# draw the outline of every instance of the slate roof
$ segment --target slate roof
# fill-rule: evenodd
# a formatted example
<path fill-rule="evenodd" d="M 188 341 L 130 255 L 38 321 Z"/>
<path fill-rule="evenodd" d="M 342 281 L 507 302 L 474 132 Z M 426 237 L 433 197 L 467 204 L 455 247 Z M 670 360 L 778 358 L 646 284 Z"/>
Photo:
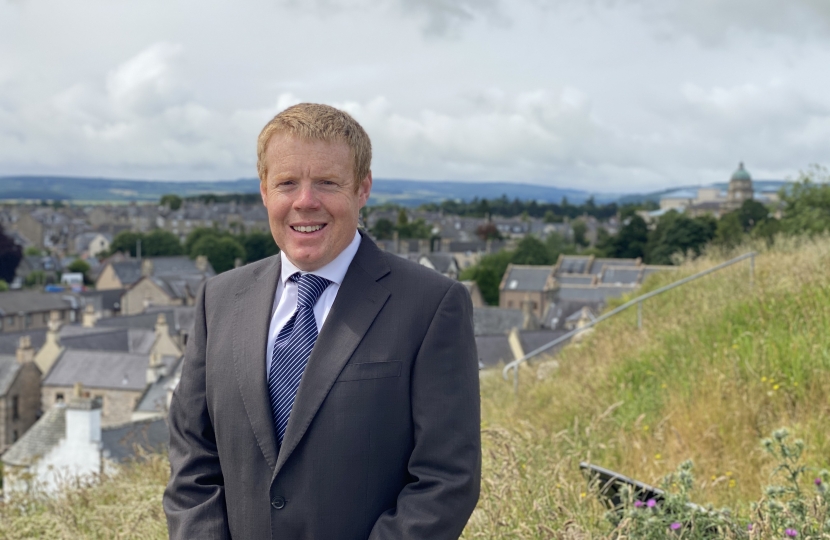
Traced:
<path fill-rule="evenodd" d="M 494 307 L 475 307 L 473 311 L 474 327 L 474 333 L 476 336 L 485 335 L 503 335 L 508 333 L 512 328 L 516 327 L 521 328 L 523 324 L 524 318 L 522 311 L 518 309 L 509 309 Z"/>
<path fill-rule="evenodd" d="M 40 328 L 25 331 L 0 333 L 0 355 L 15 355 L 18 347 L 20 337 L 26 336 L 30 337 L 32 347 L 36 350 L 40 349 L 45 342 L 46 328 Z"/>
<path fill-rule="evenodd" d="M 450 253 L 440 252 L 433 252 L 422 255 L 421 257 L 427 259 L 437 272 L 443 274 L 450 270 L 450 268 L 454 263 L 456 268 L 459 268 L 454 256 Z"/>
<path fill-rule="evenodd" d="M 141 260 L 133 259 L 111 263 L 114 272 L 123 286 L 128 286 L 138 281 L 141 277 Z"/>
<path fill-rule="evenodd" d="M 157 412 L 166 410 L 168 386 L 181 376 L 181 370 L 183 362 L 179 359 L 170 367 L 171 371 L 165 376 L 155 383 L 149 386 L 140 401 L 135 410 L 142 412 Z"/>
<path fill-rule="evenodd" d="M 554 330 L 545 329 L 541 330 L 527 330 L 518 332 L 523 351 L 527 354 L 553 341 L 566 334 L 567 332 L 563 330 Z M 563 347 L 566 343 L 560 343 L 554 347 L 539 354 L 553 354 Z"/>
<path fill-rule="evenodd" d="M 565 322 L 569 317 L 578 312 L 584 307 L 588 307 L 594 313 L 599 313 L 604 305 L 604 300 L 596 301 L 587 301 L 560 299 L 555 302 L 550 304 L 546 310 L 543 318 L 540 322 L 543 327 L 551 329 L 560 330 L 564 328 Z"/>
<path fill-rule="evenodd" d="M 7 394 L 19 371 L 22 366 L 16 361 L 16 356 L 8 355 L 0 355 L 0 396 L 3 396 Z"/>
<path fill-rule="evenodd" d="M 86 388 L 93 388 L 119 390 L 144 391 L 147 386 L 146 371 L 149 365 L 149 355 L 143 354 L 103 351 L 64 349 L 41 384 L 45 387 L 70 387 L 79 381 Z M 172 357 L 164 356 L 161 360 L 169 366 L 176 360 Z"/>
<path fill-rule="evenodd" d="M 77 297 L 65 292 L 63 293 L 46 293 L 38 291 L 29 290 L 25 291 L 10 291 L 0 294 L 0 315 L 10 314 L 38 312 L 57 310 L 63 310 L 74 307 L 77 308 L 79 304 Z"/>
<path fill-rule="evenodd" d="M 590 256 L 561 256 L 556 273 L 557 275 L 564 274 L 583 274 L 587 272 L 589 261 L 590 263 Z"/>
<path fill-rule="evenodd" d="M 504 282 L 504 290 L 517 291 L 541 291 L 545 290 L 546 282 L 552 271 L 553 266 L 517 266 L 509 267 L 507 276 Z"/>
<path fill-rule="evenodd" d="M 28 466 L 37 458 L 43 455 L 59 443 L 61 439 L 65 438 L 66 426 L 65 404 L 57 403 L 44 414 L 29 430 L 2 455 L 2 462 L 18 466 Z"/>
<path fill-rule="evenodd" d="M 107 327 L 120 327 L 135 328 L 154 329 L 156 324 L 157 318 L 159 313 L 163 313 L 167 322 L 169 335 L 174 336 L 179 332 L 186 331 L 193 327 L 195 315 L 195 308 L 191 306 L 171 307 L 159 306 L 149 308 L 143 313 L 135 315 L 112 317 L 99 319 L 96 324 L 96 328 Z"/>
<path fill-rule="evenodd" d="M 576 285 L 592 285 L 594 281 L 594 275 L 576 274 L 563 274 L 556 277 L 556 281 L 561 284 Z"/>
<path fill-rule="evenodd" d="M 163 450 L 167 447 L 169 439 L 169 429 L 165 419 L 149 419 L 101 429 L 101 443 L 104 456 L 114 461 L 120 462 L 135 456 L 138 449 L 150 452 Z M 18 466 L 27 466 L 59 444 L 66 436 L 66 405 L 58 402 L 51 408 L 14 444 L 2 455 L 2 461 L 8 464 Z"/>
<path fill-rule="evenodd" d="M 475 338 L 480 365 L 487 367 L 492 367 L 502 363 L 507 363 L 515 359 L 510 348 L 507 335 L 477 335 Z"/>
<path fill-rule="evenodd" d="M 561 286 L 556 293 L 556 300 L 575 300 L 587 302 L 604 302 L 608 300 L 606 299 L 619 297 L 626 293 L 633 291 L 636 286 L 612 286 L 602 285 L 595 287 L 567 286 Z"/>
<path fill-rule="evenodd" d="M 96 311 L 108 310 L 109 311 L 120 311 L 120 300 L 126 289 L 112 289 L 110 290 L 104 290 L 86 291 L 81 293 L 82 298 L 86 304 L 92 304 Z"/>
<path fill-rule="evenodd" d="M 127 352 L 148 355 L 155 340 L 155 331 L 139 328 L 87 328 L 88 332 L 70 334 L 65 336 L 61 333 L 60 345 L 69 349 L 94 350 L 100 351 Z"/>
<path fill-rule="evenodd" d="M 147 452 L 158 452 L 166 449 L 169 442 L 169 428 L 165 419 L 151 419 L 133 422 L 117 426 L 102 428 L 101 439 L 103 449 L 106 457 L 117 462 L 122 462 L 130 458 L 135 457 L 137 448 Z"/>
<path fill-rule="evenodd" d="M 605 267 L 601 276 L 600 282 L 604 284 L 638 284 L 641 282 L 642 268 L 632 267 L 613 267 L 605 266 Z"/>

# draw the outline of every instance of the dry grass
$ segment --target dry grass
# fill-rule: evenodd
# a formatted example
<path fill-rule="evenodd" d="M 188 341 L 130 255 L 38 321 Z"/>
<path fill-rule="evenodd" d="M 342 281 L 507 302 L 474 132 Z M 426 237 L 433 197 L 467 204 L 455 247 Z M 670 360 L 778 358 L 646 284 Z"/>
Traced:
<path fill-rule="evenodd" d="M 748 512 L 748 502 L 760 498 L 762 486 L 768 483 L 771 465 L 760 449 L 759 440 L 783 425 L 807 443 L 805 462 L 830 469 L 830 441 L 827 436 L 830 387 L 830 238 L 781 241 L 771 250 L 758 245 L 754 288 L 749 286 L 747 262 L 648 301 L 644 307 L 644 331 L 637 331 L 635 310 L 601 324 L 593 334 L 561 351 L 558 370 L 533 366 L 522 368 L 518 399 L 497 371 L 482 374 L 484 466 L 481 500 L 465 532 L 465 538 L 602 538 L 612 529 L 604 517 L 605 509 L 588 489 L 578 470 L 578 461 L 587 460 L 653 484 L 688 457 L 695 461 L 697 482 L 692 497 L 697 502 L 733 507 L 740 515 Z M 154 458 L 98 485 L 72 489 L 60 500 L 0 508 L 0 538 L 165 538 L 164 517 L 159 504 L 168 469 L 164 458 Z M 654 276 L 645 288 L 655 288 L 720 262 L 730 254 L 712 254 L 684 264 L 678 272 Z"/>

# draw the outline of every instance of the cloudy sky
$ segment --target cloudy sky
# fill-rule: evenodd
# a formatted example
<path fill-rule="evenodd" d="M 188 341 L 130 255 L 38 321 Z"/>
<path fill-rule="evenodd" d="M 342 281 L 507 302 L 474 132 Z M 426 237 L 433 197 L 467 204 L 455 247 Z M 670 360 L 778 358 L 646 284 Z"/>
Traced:
<path fill-rule="evenodd" d="M 61 174 L 158 179 L 229 179 L 255 176 L 255 138 L 264 123 L 279 110 L 299 101 L 325 102 L 346 109 L 363 124 L 373 139 L 375 177 L 528 182 L 609 192 L 629 192 L 725 181 L 742 159 L 755 178 L 791 178 L 812 163 L 830 164 L 830 4 L 826 0 L 257 0 L 0 0 L 0 175 Z"/>

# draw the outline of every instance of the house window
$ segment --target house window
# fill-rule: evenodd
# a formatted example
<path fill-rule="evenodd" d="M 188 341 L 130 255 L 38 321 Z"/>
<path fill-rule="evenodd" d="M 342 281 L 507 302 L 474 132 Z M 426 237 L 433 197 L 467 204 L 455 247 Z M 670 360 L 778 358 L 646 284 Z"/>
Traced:
<path fill-rule="evenodd" d="M 55 400 L 57 402 L 64 402 L 64 394 L 62 393 L 56 393 Z"/>
<path fill-rule="evenodd" d="M 32 318 L 31 314 L 26 314 L 25 317 L 25 327 L 28 328 L 30 327 L 32 322 Z"/>
<path fill-rule="evenodd" d="M 7 319 L 7 323 L 9 327 L 13 327 L 15 323 L 15 319 L 14 316 L 8 316 Z"/>
<path fill-rule="evenodd" d="M 15 395 L 13 396 L 12 397 L 12 421 L 16 421 L 19 420 L 19 396 Z"/>
<path fill-rule="evenodd" d="M 43 313 L 42 316 L 42 321 L 44 324 L 49 322 L 48 321 L 49 317 L 48 318 L 48 313 Z"/>
<path fill-rule="evenodd" d="M 13 430 L 13 442 L 17 442 L 17 441 L 19 437 L 18 430 Z"/>
<path fill-rule="evenodd" d="M 69 316 L 70 322 L 76 322 L 76 313 L 74 310 L 69 311 L 70 318 Z"/>

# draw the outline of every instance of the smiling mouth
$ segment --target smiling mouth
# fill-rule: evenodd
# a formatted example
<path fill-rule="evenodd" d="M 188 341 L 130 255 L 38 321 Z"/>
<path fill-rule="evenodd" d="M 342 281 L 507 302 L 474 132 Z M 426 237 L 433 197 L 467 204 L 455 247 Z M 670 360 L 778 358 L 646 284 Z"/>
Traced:
<path fill-rule="evenodd" d="M 325 223 L 320 225 L 302 226 L 291 226 L 292 229 L 298 232 L 305 233 L 310 233 L 318 231 L 325 227 Z"/>

